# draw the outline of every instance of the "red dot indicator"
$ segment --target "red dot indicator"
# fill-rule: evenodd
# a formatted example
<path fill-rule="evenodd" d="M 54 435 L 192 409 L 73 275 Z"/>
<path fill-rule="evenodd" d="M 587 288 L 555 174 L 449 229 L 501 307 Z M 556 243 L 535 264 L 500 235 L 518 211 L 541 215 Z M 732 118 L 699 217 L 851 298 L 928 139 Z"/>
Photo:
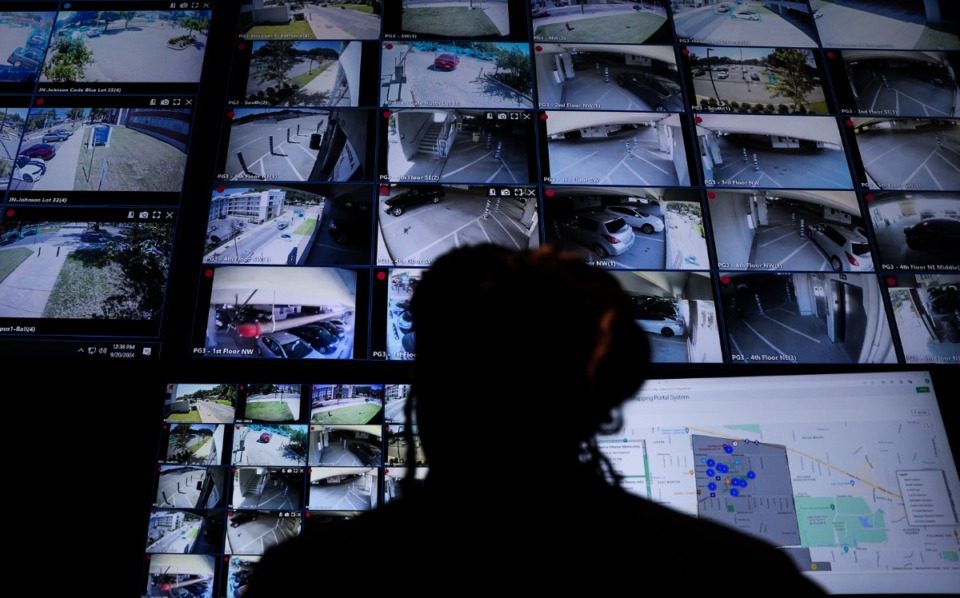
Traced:
<path fill-rule="evenodd" d="M 391 115 L 390 111 L 385 111 L 382 113 L 382 117 L 385 118 L 389 118 Z"/>
<path fill-rule="evenodd" d="M 42 105 L 45 103 L 45 99 L 43 98 L 38 98 L 35 103 L 37 104 L 35 105 Z"/>
<path fill-rule="evenodd" d="M 225 189 L 226 188 L 222 185 L 218 185 L 216 189 L 218 193 L 223 193 Z"/>
<path fill-rule="evenodd" d="M 242 51 L 246 49 L 246 44 L 241 42 L 237 45 L 237 49 Z"/>
<path fill-rule="evenodd" d="M 831 59 L 833 59 L 835 56 L 834 52 L 830 51 L 829 50 L 826 54 L 827 57 Z"/>
<path fill-rule="evenodd" d="M 695 122 L 698 123 L 698 124 L 703 122 L 702 119 L 702 117 L 698 116 L 696 117 L 695 118 Z"/>
<path fill-rule="evenodd" d="M 389 432 L 391 428 L 389 427 L 391 426 L 386 426 L 385 429 L 385 431 Z"/>
<path fill-rule="evenodd" d="M 312 473 L 312 467 L 310 468 L 308 468 L 308 474 Z"/>
<path fill-rule="evenodd" d="M 866 194 L 865 196 L 865 200 L 868 202 L 872 202 L 874 199 L 874 195 L 872 194 Z"/>
<path fill-rule="evenodd" d="M 887 285 L 891 287 L 896 286 L 896 278 L 891 276 L 886 278 L 886 281 Z"/>
<path fill-rule="evenodd" d="M 848 118 L 845 122 L 845 125 L 848 127 L 853 127 L 854 125 L 853 121 L 849 119 Z"/>
<path fill-rule="evenodd" d="M 157 510 L 156 509 L 152 509 L 152 514 L 156 514 L 157 512 Z"/>
<path fill-rule="evenodd" d="M 379 192 L 382 195 L 388 195 L 389 193 L 389 188 L 384 186 L 385 187 L 380 187 Z"/>
<path fill-rule="evenodd" d="M 223 558 L 223 562 L 225 563 L 229 562 L 230 558 L 231 557 L 225 556 Z"/>
<path fill-rule="evenodd" d="M 385 48 L 388 50 L 392 50 L 393 48 L 393 44 L 389 43 L 385 45 Z"/>
<path fill-rule="evenodd" d="M 547 120 L 548 118 L 548 117 L 547 113 L 541 113 L 540 118 L 542 120 Z"/>
<path fill-rule="evenodd" d="M 716 197 L 716 193 L 712 191 L 708 191 L 707 194 L 708 199 L 715 199 Z"/>
<path fill-rule="evenodd" d="M 685 56 L 689 55 L 689 49 L 685 47 L 681 51 L 681 53 Z"/>
<path fill-rule="evenodd" d="M 232 470 L 233 473 L 236 473 L 237 469 L 236 467 L 233 467 Z"/>
<path fill-rule="evenodd" d="M 378 280 L 385 280 L 386 278 L 386 272 L 382 271 L 378 271 L 376 275 Z"/>
<path fill-rule="evenodd" d="M 548 197 L 553 197 L 555 194 L 555 190 L 551 189 L 547 189 L 546 191 L 545 189 L 545 195 Z"/>
<path fill-rule="evenodd" d="M 208 269 L 204 271 L 204 276 L 207 278 L 212 278 L 214 274 L 214 270 L 212 269 Z"/>
<path fill-rule="evenodd" d="M 236 430 L 240 430 L 241 428 L 241 426 L 240 425 L 236 425 Z"/>
<path fill-rule="evenodd" d="M 311 513 L 310 512 L 306 512 L 304 516 L 308 518 L 311 517 Z"/>
<path fill-rule="evenodd" d="M 160 466 L 158 466 L 157 469 L 157 471 L 162 471 L 162 467 Z"/>
<path fill-rule="evenodd" d="M 166 430 L 170 427 L 169 426 L 165 424 L 162 426 L 162 430 Z"/>
<path fill-rule="evenodd" d="M 310 429 L 311 431 L 315 431 L 315 427 L 311 426 Z"/>
<path fill-rule="evenodd" d="M 5 211 L 5 216 L 9 218 L 14 216 L 15 214 L 16 213 L 14 209 L 9 209 Z"/>
<path fill-rule="evenodd" d="M 540 52 L 543 50 L 542 46 L 538 45 L 536 46 L 535 47 L 535 51 Z"/>
<path fill-rule="evenodd" d="M 727 285 L 730 283 L 730 277 L 726 275 L 720 277 L 720 280 L 722 284 Z"/>
<path fill-rule="evenodd" d="M 227 115 L 227 118 L 232 119 L 234 118 L 235 114 L 235 112 L 233 111 L 228 111 L 226 115 Z"/>

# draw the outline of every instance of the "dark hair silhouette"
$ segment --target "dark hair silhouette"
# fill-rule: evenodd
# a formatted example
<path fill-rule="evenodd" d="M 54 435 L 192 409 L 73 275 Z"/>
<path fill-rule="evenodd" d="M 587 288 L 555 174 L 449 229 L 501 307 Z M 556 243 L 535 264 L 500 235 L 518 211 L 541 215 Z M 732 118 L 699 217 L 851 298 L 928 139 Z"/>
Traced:
<path fill-rule="evenodd" d="M 576 458 L 609 477 L 615 477 L 595 443 L 594 434 L 606 426 L 620 428 L 616 408 L 639 388 L 645 377 L 649 356 L 646 338 L 634 322 L 631 301 L 611 275 L 584 263 L 578 256 L 546 247 L 533 251 L 514 252 L 491 244 L 457 249 L 439 258 L 417 283 L 411 303 L 417 355 L 413 366 L 413 400 L 407 404 L 409 422 L 413 411 L 430 467 L 448 467 L 461 457 L 455 447 L 463 445 L 463 423 L 481 419 L 503 422 L 504 426 L 484 426 L 483 435 L 497 439 L 516 434 L 516 425 L 538 426 L 551 432 L 550 455 L 566 468 Z"/>

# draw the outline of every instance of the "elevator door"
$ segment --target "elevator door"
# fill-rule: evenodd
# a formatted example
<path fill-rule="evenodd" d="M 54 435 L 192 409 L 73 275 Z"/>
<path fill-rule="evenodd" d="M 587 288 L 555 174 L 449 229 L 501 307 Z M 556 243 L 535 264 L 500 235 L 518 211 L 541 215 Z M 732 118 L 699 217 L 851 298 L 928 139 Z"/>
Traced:
<path fill-rule="evenodd" d="M 867 320 L 866 310 L 863 303 L 863 291 L 861 287 L 843 283 L 838 283 L 840 287 L 840 294 L 843 298 L 841 306 L 842 310 L 843 331 L 838 339 L 842 341 L 845 350 L 852 362 L 858 363 L 862 349 L 866 332 Z"/>

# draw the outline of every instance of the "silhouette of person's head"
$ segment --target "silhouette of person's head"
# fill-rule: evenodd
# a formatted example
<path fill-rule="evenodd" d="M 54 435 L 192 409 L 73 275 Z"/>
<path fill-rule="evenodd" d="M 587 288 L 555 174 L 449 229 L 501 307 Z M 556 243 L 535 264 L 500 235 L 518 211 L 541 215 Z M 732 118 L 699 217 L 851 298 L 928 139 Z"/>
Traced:
<path fill-rule="evenodd" d="M 533 251 L 511 251 L 491 244 L 457 249 L 436 260 L 416 286 L 411 303 L 416 349 L 413 375 L 416 419 L 429 466 L 439 469 L 480 458 L 475 451 L 509 451 L 509 447 L 541 447 L 552 462 L 567 464 L 589 452 L 599 458 L 592 437 L 607 423 L 616 422 L 615 409 L 638 389 L 646 376 L 649 353 L 646 338 L 634 321 L 631 301 L 611 274 L 586 264 L 577 256 L 546 247 Z"/>

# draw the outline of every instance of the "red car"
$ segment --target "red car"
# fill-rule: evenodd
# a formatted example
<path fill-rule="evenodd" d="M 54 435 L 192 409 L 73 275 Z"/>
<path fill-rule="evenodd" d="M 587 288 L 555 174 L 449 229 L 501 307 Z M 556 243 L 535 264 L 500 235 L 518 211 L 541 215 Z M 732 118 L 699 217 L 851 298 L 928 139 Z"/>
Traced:
<path fill-rule="evenodd" d="M 56 147 L 50 144 L 40 143 L 41 144 L 36 144 L 20 151 L 20 155 L 24 155 L 30 158 L 41 158 L 44 160 L 51 160 L 56 154 Z"/>
<path fill-rule="evenodd" d="M 268 443 L 270 442 L 272 438 L 272 434 L 268 432 L 264 432 L 259 436 L 259 441 L 262 443 Z"/>
<path fill-rule="evenodd" d="M 452 53 L 441 53 L 434 59 L 434 68 L 441 70 L 454 70 L 458 64 L 459 60 L 458 56 Z"/>

